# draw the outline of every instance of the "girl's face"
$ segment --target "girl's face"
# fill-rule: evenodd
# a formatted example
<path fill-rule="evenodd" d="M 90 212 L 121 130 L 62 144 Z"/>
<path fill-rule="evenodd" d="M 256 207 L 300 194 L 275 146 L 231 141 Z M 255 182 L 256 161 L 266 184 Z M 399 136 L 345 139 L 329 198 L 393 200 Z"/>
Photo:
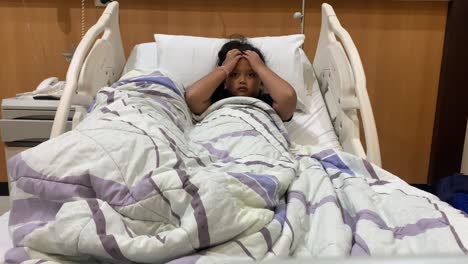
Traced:
<path fill-rule="evenodd" d="M 260 91 L 260 87 L 261 81 L 256 72 L 254 72 L 249 63 L 245 58 L 241 58 L 238 62 L 234 70 L 230 74 L 226 81 L 226 89 L 234 96 L 244 96 L 255 97 L 259 95 Z"/>

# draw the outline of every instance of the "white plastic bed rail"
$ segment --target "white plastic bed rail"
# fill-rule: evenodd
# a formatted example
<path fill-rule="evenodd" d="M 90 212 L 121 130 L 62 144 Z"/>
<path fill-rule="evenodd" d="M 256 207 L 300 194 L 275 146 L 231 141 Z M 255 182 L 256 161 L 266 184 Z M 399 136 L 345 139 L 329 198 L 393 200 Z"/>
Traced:
<path fill-rule="evenodd" d="M 123 49 L 119 26 L 119 3 L 115 1 L 109 4 L 104 11 L 103 15 L 99 19 L 96 24 L 89 29 L 77 47 L 66 75 L 66 85 L 57 110 L 52 128 L 50 137 L 53 138 L 63 133 L 69 112 L 71 103 L 78 105 L 77 112 L 72 123 L 75 125 L 80 122 L 86 113 L 86 109 L 92 102 L 99 88 L 106 86 L 114 82 L 119 78 L 125 63 L 125 57 Z M 97 39 L 101 34 L 101 38 Z"/>
<path fill-rule="evenodd" d="M 357 50 L 349 34 L 341 25 L 332 7 L 328 4 L 322 4 L 322 15 L 321 30 L 318 44 L 313 66 L 336 133 L 342 146 L 345 151 L 367 159 L 369 161 L 381 167 L 381 161 L 380 150 L 375 122 L 373 113 L 366 87 L 366 80 L 361 60 Z M 365 152 L 359 136 L 359 121 L 357 113 L 359 109 L 363 124 L 366 146 Z"/>

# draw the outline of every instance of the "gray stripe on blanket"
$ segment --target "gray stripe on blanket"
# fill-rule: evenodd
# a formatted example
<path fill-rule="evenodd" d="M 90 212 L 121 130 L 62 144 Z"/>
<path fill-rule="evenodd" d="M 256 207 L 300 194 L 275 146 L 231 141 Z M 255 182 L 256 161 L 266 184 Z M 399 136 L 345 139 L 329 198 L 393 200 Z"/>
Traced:
<path fill-rule="evenodd" d="M 208 228 L 208 221 L 206 211 L 198 192 L 199 188 L 192 183 L 191 182 L 186 172 L 180 168 L 186 167 L 183 161 L 178 155 L 175 155 L 177 161 L 176 162 L 173 167 L 178 175 L 184 189 L 188 194 L 192 196 L 191 205 L 194 211 L 194 217 L 197 224 L 199 244 L 200 248 L 205 248 L 210 246 L 210 236 Z M 159 128 L 160 131 L 164 136 L 169 143 L 169 146 L 175 154 L 177 153 L 176 148 L 177 144 L 173 139 L 169 137 L 165 131 Z"/>
<path fill-rule="evenodd" d="M 255 115 L 244 109 L 237 109 L 240 111 L 245 113 L 249 115 L 261 125 L 262 125 L 267 132 L 283 147 L 284 151 L 288 152 L 289 148 L 289 146 L 285 146 L 279 139 L 273 136 L 274 135 L 270 130 L 268 126 L 268 125 L 263 122 L 257 117 Z M 287 142 L 288 144 L 288 140 L 286 140 Z M 282 136 L 284 137 L 283 133 Z M 281 134 L 281 131 L 280 132 Z"/>
<path fill-rule="evenodd" d="M 457 243 L 460 249 L 464 254 L 468 254 L 468 250 L 467 249 L 464 245 L 459 236 L 457 232 L 454 228 L 453 225 L 451 225 L 446 214 L 441 210 L 439 208 L 437 205 L 437 204 L 431 202 L 431 200 L 425 197 L 424 197 L 429 203 L 433 205 L 435 209 L 441 213 L 443 218 L 446 222 L 449 227 L 449 228 Z"/>
<path fill-rule="evenodd" d="M 93 200 L 89 199 L 87 202 L 90 209 L 93 215 L 92 217 L 96 227 L 96 231 L 105 250 L 112 258 L 118 260 L 130 263 L 132 262 L 124 256 L 121 251 L 118 244 L 113 235 L 106 235 L 106 222 L 105 217 L 103 213 L 100 209 L 98 201 L 93 199 Z"/>

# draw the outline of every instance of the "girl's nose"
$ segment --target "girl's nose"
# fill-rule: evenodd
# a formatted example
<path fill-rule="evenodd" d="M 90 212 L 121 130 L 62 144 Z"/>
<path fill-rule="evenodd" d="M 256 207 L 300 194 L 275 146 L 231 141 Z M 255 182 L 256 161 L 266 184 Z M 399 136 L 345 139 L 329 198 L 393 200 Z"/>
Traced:
<path fill-rule="evenodd" d="M 239 82 L 242 83 L 246 83 L 246 77 L 244 75 L 240 75 L 239 78 Z"/>

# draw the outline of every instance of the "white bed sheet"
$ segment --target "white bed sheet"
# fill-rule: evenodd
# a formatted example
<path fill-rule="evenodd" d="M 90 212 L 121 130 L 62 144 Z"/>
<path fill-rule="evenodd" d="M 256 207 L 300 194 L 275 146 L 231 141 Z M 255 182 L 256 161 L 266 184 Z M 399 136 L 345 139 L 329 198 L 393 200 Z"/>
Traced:
<path fill-rule="evenodd" d="M 285 124 L 292 141 L 298 144 L 305 145 L 319 145 L 325 148 L 332 148 L 341 150 L 341 146 L 336 135 L 330 120 L 325 103 L 319 89 L 317 81 L 313 74 L 312 66 L 304 52 L 302 55 L 303 63 L 308 74 L 304 76 L 307 86 L 311 91 L 312 103 L 307 114 L 302 112 L 297 111 L 294 115 L 293 119 Z M 125 74 L 132 70 L 140 69 L 141 70 L 149 70 L 157 68 L 157 50 L 155 41 L 136 45 L 133 49 L 128 59 L 123 72 Z"/>
<path fill-rule="evenodd" d="M 12 243 L 8 229 L 8 226 L 9 212 L 7 212 L 0 216 L 0 263 L 4 263 L 4 256 L 7 250 L 11 248 L 12 248 Z"/>

